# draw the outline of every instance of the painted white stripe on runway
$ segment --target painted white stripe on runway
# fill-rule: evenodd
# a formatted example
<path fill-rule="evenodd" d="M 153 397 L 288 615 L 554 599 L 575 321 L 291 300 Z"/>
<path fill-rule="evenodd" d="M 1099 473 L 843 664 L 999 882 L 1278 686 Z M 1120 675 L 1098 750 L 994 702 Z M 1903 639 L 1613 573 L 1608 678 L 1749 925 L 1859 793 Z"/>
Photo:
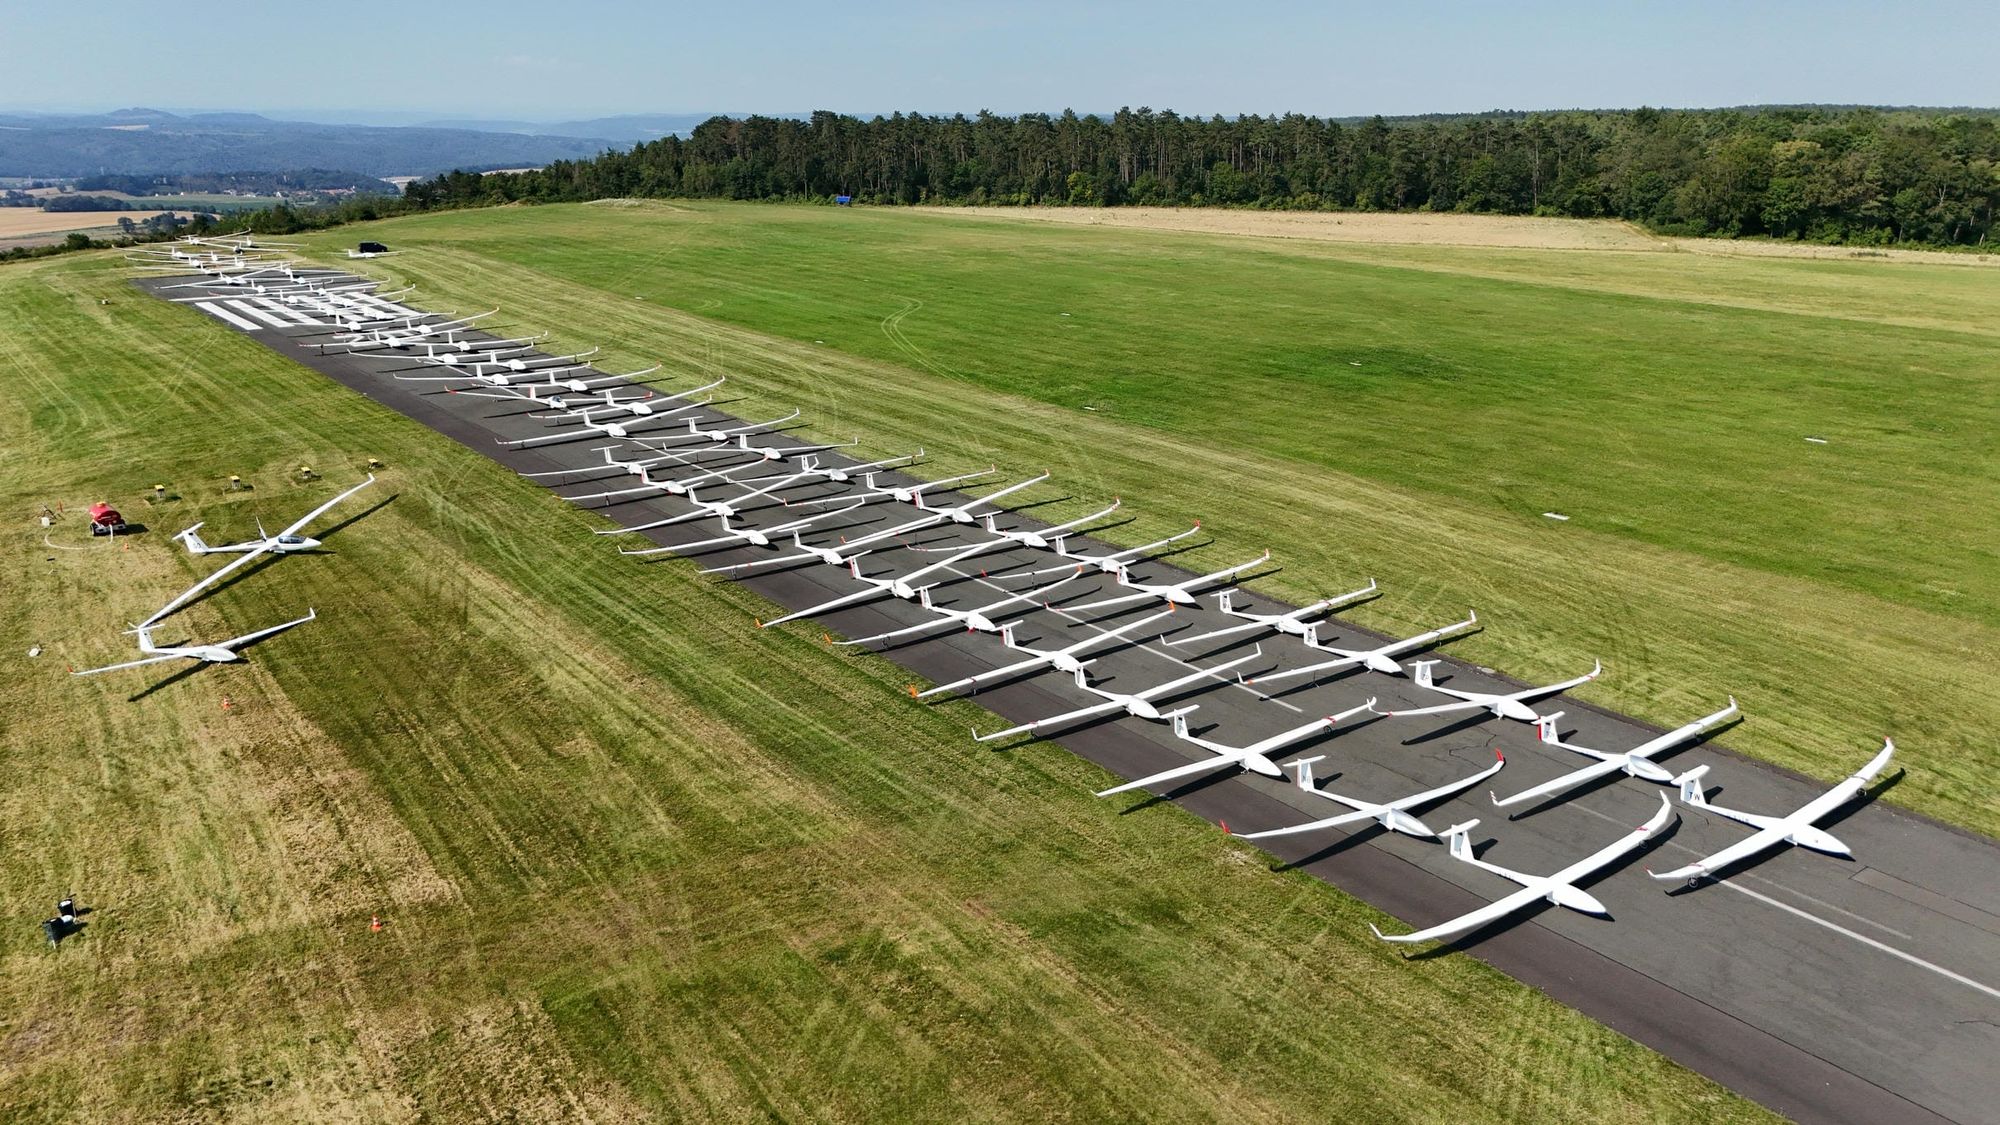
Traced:
<path fill-rule="evenodd" d="M 308 324 L 313 323 L 310 319 L 292 307 L 275 300 L 264 298 L 256 298 L 252 301 L 258 306 L 263 308 L 293 324 Z"/>
<path fill-rule="evenodd" d="M 2000 1000 L 2000 990 L 1847 928 L 1771 897 L 1738 885 L 1728 880 L 1719 880 L 1720 884 L 1757 900 L 1761 901 L 1921 968 L 1986 994 Z"/>
<path fill-rule="evenodd" d="M 1774 907 L 1884 953 L 2000 1000 L 2000 988 L 1993 987 L 1802 909 L 1741 885 L 1730 879 L 1709 879 L 1710 882 Z M 1608 821 L 1623 824 L 1625 820 L 1579 804 L 1574 806 L 1589 814 Z M 1700 854 L 1689 848 L 1669 842 L 1667 847 L 1676 847 L 1691 854 Z M 1860 918 L 1846 911 L 1839 911 Z"/>
<path fill-rule="evenodd" d="M 234 308 L 238 312 L 258 319 L 273 327 L 289 327 L 288 322 L 280 319 L 244 300 L 236 300 L 231 302 Z"/>
<path fill-rule="evenodd" d="M 192 302 L 193 306 L 230 324 L 244 331 L 260 331 L 261 326 L 237 316 L 218 304 L 205 301 Z"/>

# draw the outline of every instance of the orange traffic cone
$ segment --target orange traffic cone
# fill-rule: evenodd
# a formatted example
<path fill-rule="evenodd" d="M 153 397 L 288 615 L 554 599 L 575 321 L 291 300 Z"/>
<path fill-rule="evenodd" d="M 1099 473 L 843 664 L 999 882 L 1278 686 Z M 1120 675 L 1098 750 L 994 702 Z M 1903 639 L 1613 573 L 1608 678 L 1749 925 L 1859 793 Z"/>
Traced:
<path fill-rule="evenodd" d="M 232 709 L 234 703 L 229 696 L 225 695 L 222 699 L 221 704 L 221 708 L 226 711 Z"/>
<path fill-rule="evenodd" d="M 384 924 L 377 914 L 371 917 L 370 928 L 372 932 L 378 932 L 382 931 Z"/>

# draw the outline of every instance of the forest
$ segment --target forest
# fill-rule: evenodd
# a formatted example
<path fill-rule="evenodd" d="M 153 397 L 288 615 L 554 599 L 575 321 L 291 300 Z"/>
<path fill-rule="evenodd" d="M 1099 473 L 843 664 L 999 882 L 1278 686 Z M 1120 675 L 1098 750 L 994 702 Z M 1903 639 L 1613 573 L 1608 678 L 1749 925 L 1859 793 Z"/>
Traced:
<path fill-rule="evenodd" d="M 1582 111 L 1343 121 L 1299 115 L 1194 118 L 1140 107 L 1108 115 L 895 115 L 868 119 L 822 111 L 805 118 L 712 117 L 691 132 L 517 174 L 450 173 L 405 189 L 412 209 L 621 197 L 709 198 L 911 204 L 1228 206 L 1299 210 L 1444 211 L 1620 218 L 1666 234 L 1770 237 L 1863 245 L 1983 246 L 1991 232 L 2000 191 L 2000 114 L 1990 110 L 1896 110 L 1838 107 L 1762 107 L 1749 109 Z"/>

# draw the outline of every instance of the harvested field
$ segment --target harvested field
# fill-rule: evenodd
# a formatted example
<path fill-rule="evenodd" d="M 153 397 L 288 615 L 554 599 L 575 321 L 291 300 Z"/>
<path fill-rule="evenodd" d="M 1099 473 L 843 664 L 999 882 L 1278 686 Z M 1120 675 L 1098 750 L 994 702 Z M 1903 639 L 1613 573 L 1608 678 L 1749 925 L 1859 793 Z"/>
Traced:
<path fill-rule="evenodd" d="M 1113 208 L 1027 207 L 913 207 L 918 212 L 1105 227 L 1379 245 L 1671 253 L 1684 252 L 1723 257 L 1794 258 L 1836 261 L 1883 260 L 1969 266 L 2000 266 L 2000 255 L 1901 249 L 1884 249 L 1753 239 L 1690 238 L 1653 235 L 1624 221 L 1449 213 L 1299 212 L 1198 208 L 1117 207 Z"/>

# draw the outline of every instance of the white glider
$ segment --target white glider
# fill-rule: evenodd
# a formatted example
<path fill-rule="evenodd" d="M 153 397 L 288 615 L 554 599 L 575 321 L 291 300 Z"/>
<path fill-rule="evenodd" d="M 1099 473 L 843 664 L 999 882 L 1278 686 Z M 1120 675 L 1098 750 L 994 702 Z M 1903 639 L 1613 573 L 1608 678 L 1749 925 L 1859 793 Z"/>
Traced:
<path fill-rule="evenodd" d="M 146 619 L 142 626 L 151 626 L 191 600 L 196 594 L 265 554 L 278 550 L 277 544 L 288 539 L 298 539 L 298 533 L 307 525 L 346 499 L 373 483 L 376 478 L 372 473 L 363 482 L 341 493 L 308 513 L 276 534 L 254 543 L 239 557 L 199 581 Z M 318 542 L 310 540 L 300 540 L 316 547 Z M 300 545 L 287 550 L 311 549 Z"/>
<path fill-rule="evenodd" d="M 1402 673 L 1402 666 L 1393 658 L 1403 653 L 1421 649 L 1441 639 L 1477 626 L 1476 612 L 1465 620 L 1369 650 L 1349 650 L 1318 642 L 1318 622 L 1307 628 L 1303 641 L 1308 649 L 1337 654 L 1336 659 L 1299 668 L 1275 672 L 1246 680 L 1250 684 L 1266 685 L 1298 677 L 1362 666 L 1384 674 L 1394 675 Z"/>
<path fill-rule="evenodd" d="M 913 454 L 887 458 L 859 465 L 844 467 L 820 464 L 817 457 L 809 456 L 800 459 L 800 468 L 825 476 L 830 482 L 847 483 L 859 475 L 871 478 L 875 472 L 886 468 L 908 466 L 924 456 L 924 449 L 920 447 Z M 781 451 L 754 449 L 747 445 L 747 439 L 740 439 L 745 449 L 774 455 L 778 459 L 807 451 L 798 449 L 790 449 Z"/>
<path fill-rule="evenodd" d="M 1024 733 L 1039 733 L 1118 713 L 1155 721 L 1167 721 L 1195 710 L 1193 706 L 1163 713 L 1152 701 L 1169 697 L 1203 681 L 1229 683 L 1217 674 L 1252 660 L 1261 659 L 1262 653 L 1258 652 L 1163 683 L 1136 693 L 1111 692 L 1091 685 L 1087 669 L 1079 668 L 1074 673 L 1077 689 L 1102 698 L 1103 702 L 1061 713 L 984 735 L 974 732 L 975 741 L 986 742 Z"/>
<path fill-rule="evenodd" d="M 1658 881 L 1687 880 L 1692 884 L 1720 870 L 1784 844 L 1792 844 L 1827 854 L 1851 858 L 1851 849 L 1829 833 L 1814 826 L 1815 822 L 1849 801 L 1887 766 L 1895 750 L 1893 741 L 1885 738 L 1883 749 L 1863 767 L 1830 790 L 1786 816 L 1776 817 L 1754 814 L 1712 805 L 1707 801 L 1700 782 L 1710 767 L 1700 765 L 1677 778 L 1683 804 L 1752 826 L 1758 831 L 1737 843 L 1687 865 L 1667 872 L 1647 872 Z"/>
<path fill-rule="evenodd" d="M 975 523 L 979 517 L 974 513 L 974 509 L 989 505 L 1003 497 L 1023 490 L 1048 479 L 1051 474 L 1046 471 L 1038 476 L 1021 481 L 960 505 L 932 506 L 922 492 L 916 493 L 913 502 L 922 510 L 944 516 L 953 522 L 965 524 Z"/>
<path fill-rule="evenodd" d="M 762 468 L 766 462 L 753 460 L 701 472 L 691 476 L 674 479 L 657 480 L 652 476 L 653 464 L 644 462 L 636 471 L 641 483 L 632 487 L 588 494 L 562 495 L 562 499 L 578 503 L 606 500 L 613 501 L 626 497 L 662 493 L 678 496 L 688 495 L 692 489 L 712 482 L 746 485 L 775 481 L 780 482 L 809 479 L 806 474 L 778 475 L 741 480 L 734 479 L 736 474 Z M 659 522 L 595 531 L 599 535 L 622 535 L 665 525 Z M 671 459 L 681 462 L 685 467 L 700 468 L 685 458 L 670 455 Z M 772 487 L 782 487 L 782 482 Z"/>
<path fill-rule="evenodd" d="M 1042 530 L 1022 529 L 1003 529 L 997 526 L 998 514 L 987 514 L 983 521 L 987 532 L 1011 543 L 1041 549 L 1050 549 L 1065 537 L 1065 533 L 1114 513 L 1122 506 L 1122 499 L 1116 498 L 1110 505 L 1096 512 Z"/>
<path fill-rule="evenodd" d="M 683 499 L 694 507 L 694 511 L 621 529 L 627 532 L 636 532 L 714 517 L 726 519 L 738 517 L 751 508 L 749 501 L 769 498 L 773 503 L 782 503 L 782 498 L 774 495 L 777 491 L 810 478 L 807 474 L 793 474 L 742 482 L 724 481 L 742 488 L 755 483 L 764 483 L 764 487 L 747 490 L 726 500 L 716 501 L 700 499 L 695 486 L 686 487 Z M 756 508 L 767 507 L 771 504 L 759 504 Z"/>
<path fill-rule="evenodd" d="M 566 443 L 586 438 L 592 432 L 620 439 L 626 438 L 672 436 L 649 433 L 642 435 L 635 433 L 639 427 L 670 421 L 674 415 L 707 405 L 705 400 L 621 422 L 600 422 L 585 416 L 578 417 L 575 426 L 547 435 L 523 439 L 505 440 L 496 439 L 498 445 L 514 448 L 523 448 Z M 688 419 L 689 427 L 696 425 L 696 420 Z"/>
<path fill-rule="evenodd" d="M 1240 839 L 1253 840 L 1298 834 L 1373 820 L 1385 829 L 1421 838 L 1434 838 L 1437 834 L 1409 811 L 1455 795 L 1498 773 L 1506 764 L 1504 754 L 1496 750 L 1494 764 L 1476 773 L 1439 787 L 1384 803 L 1369 802 L 1316 788 L 1311 767 L 1325 756 L 1316 756 L 1289 763 L 1297 769 L 1297 784 L 1302 791 L 1346 806 L 1352 811 L 1298 825 L 1239 835 Z"/>
<path fill-rule="evenodd" d="M 1427 707 L 1386 712 L 1391 716 L 1420 716 L 1486 709 L 1496 716 L 1526 722 L 1537 722 L 1541 717 L 1526 704 L 1532 701 L 1544 698 L 1593 680 L 1601 673 L 1601 662 L 1595 663 L 1592 672 L 1561 683 L 1523 689 L 1510 693 L 1488 693 L 1464 691 L 1438 686 L 1432 682 L 1432 669 L 1440 660 L 1413 661 L 1415 683 L 1418 687 L 1457 698 L 1458 702 Z"/>
<path fill-rule="evenodd" d="M 881 486 L 876 483 L 877 472 L 869 471 L 861 473 L 862 495 L 869 500 L 887 499 L 902 503 L 917 503 L 926 492 L 991 475 L 998 470 L 990 466 L 989 469 L 903 486 Z"/>
<path fill-rule="evenodd" d="M 306 616 L 235 638 L 207 645 L 158 646 L 153 644 L 151 636 L 153 625 L 149 623 L 138 626 L 131 632 L 137 633 L 140 652 L 148 654 L 145 658 L 81 671 L 72 671 L 72 675 L 84 676 L 132 668 L 180 659 L 189 659 L 210 663 L 233 662 L 241 661 L 240 649 L 263 638 L 315 619 L 316 611 L 310 610 Z"/>
<path fill-rule="evenodd" d="M 1019 592 L 971 609 L 955 609 L 934 604 L 930 596 L 930 585 L 918 589 L 920 605 L 939 616 L 938 620 L 893 630 L 871 636 L 831 643 L 842 647 L 878 643 L 935 631 L 962 627 L 968 632 L 999 633 L 1001 626 L 997 620 L 1000 610 L 1017 605 L 1040 602 L 1046 606 L 1048 594 L 1080 576 L 1080 570 L 1043 586 Z"/>
<path fill-rule="evenodd" d="M 833 546 L 816 546 L 805 543 L 801 535 L 795 531 L 793 541 L 799 553 L 700 570 L 704 574 L 729 573 L 749 569 L 817 560 L 832 565 L 846 565 L 850 560 L 868 552 L 877 544 L 945 522 L 941 516 L 929 515 L 849 540 L 845 539 Z"/>
<path fill-rule="evenodd" d="M 1541 901 L 1608 918 L 1609 910 L 1593 896 L 1574 885 L 1580 879 L 1612 865 L 1660 834 L 1675 816 L 1666 795 L 1662 793 L 1660 809 L 1649 820 L 1611 844 L 1549 876 L 1530 876 L 1481 860 L 1474 854 L 1468 834 L 1480 822 L 1476 819 L 1446 830 L 1451 857 L 1520 884 L 1522 889 L 1492 903 L 1448 921 L 1411 933 L 1386 935 L 1371 923 L 1369 928 L 1384 941 L 1410 943 L 1449 938 L 1488 925 Z"/>
<path fill-rule="evenodd" d="M 808 517 L 768 528 L 731 528 L 730 523 L 731 516 L 726 515 L 719 518 L 723 536 L 694 542 L 635 550 L 621 549 L 620 554 L 631 556 L 647 556 L 670 552 L 681 553 L 723 545 L 771 546 L 774 537 L 798 530 L 820 521 L 844 514 L 862 506 L 861 502 L 857 501 L 847 507 L 818 513 Z"/>
<path fill-rule="evenodd" d="M 869 588 L 864 590 L 832 599 L 826 602 L 768 620 L 758 620 L 758 627 L 765 628 L 798 619 L 813 616 L 888 596 L 906 600 L 918 600 L 918 580 L 932 573 L 950 568 L 954 563 L 988 549 L 983 545 L 975 545 L 940 561 L 895 578 L 876 578 L 865 576 L 860 571 L 859 556 L 852 557 L 848 563 L 851 576 Z"/>
<path fill-rule="evenodd" d="M 1189 731 L 1185 715 L 1178 715 L 1172 719 L 1175 736 L 1207 751 L 1215 757 L 1146 776 L 1099 792 L 1095 796 L 1104 797 L 1158 784 L 1206 774 L 1219 770 L 1239 767 L 1272 777 L 1283 777 L 1283 770 L 1271 760 L 1269 755 L 1313 736 L 1345 719 L 1372 709 L 1373 698 L 1359 706 L 1322 718 L 1270 737 L 1246 747 L 1231 747 L 1194 736 Z"/>
<path fill-rule="evenodd" d="M 1172 605 L 1194 605 L 1199 590 L 1227 580 L 1270 561 L 1270 553 L 1267 549 L 1262 555 L 1249 561 L 1177 583 L 1154 584 L 1134 582 L 1130 577 L 1128 568 L 1121 564 L 1115 568 L 1116 584 L 1137 592 L 1075 606 L 1071 611 L 1080 613 L 1137 604 L 1158 599 Z"/>
<path fill-rule="evenodd" d="M 495 385 L 506 385 L 555 370 L 569 370 L 589 365 L 585 362 L 601 349 L 592 348 L 585 351 L 562 356 L 540 356 L 533 358 L 513 358 L 485 361 L 470 357 L 439 356 L 420 360 L 426 366 L 441 366 L 466 369 L 461 372 L 443 375 L 416 375 L 392 374 L 394 380 L 414 382 L 455 382 L 480 381 Z"/>
<path fill-rule="evenodd" d="M 1146 626 L 1170 617 L 1174 611 L 1169 610 L 1133 621 L 1119 628 L 1099 632 L 1084 640 L 1057 650 L 1039 650 L 1020 644 L 1015 638 L 1014 631 L 1019 622 L 1010 622 L 999 628 L 1003 643 L 1009 649 L 1032 654 L 1028 659 L 919 691 L 912 685 L 909 689 L 913 698 L 921 699 L 999 680 L 1015 678 L 1046 668 L 1072 674 L 1090 662 L 1079 658 L 1083 652 L 1115 640 L 1120 640 Z"/>
<path fill-rule="evenodd" d="M 1366 587 L 1335 596 L 1327 597 L 1304 607 L 1280 614 L 1257 614 L 1236 609 L 1233 605 L 1233 590 L 1223 590 L 1216 595 L 1219 613 L 1242 619 L 1246 624 L 1230 626 L 1170 642 L 1176 646 L 1195 644 L 1268 629 L 1284 635 L 1304 637 L 1313 626 L 1307 625 L 1307 619 L 1376 594 L 1377 585 L 1372 578 Z"/>
<path fill-rule="evenodd" d="M 1054 548 L 1057 554 L 1065 559 L 1093 568 L 1103 573 L 1115 573 L 1120 566 L 1138 560 L 1146 553 L 1186 538 L 1199 532 L 1201 526 L 1198 520 L 1189 530 L 1138 547 L 1097 555 L 1081 554 L 1068 551 L 1065 536 L 1054 539 Z M 1068 569 L 1065 565 L 1029 572 L 1032 576 Z"/>
<path fill-rule="evenodd" d="M 1673 774 L 1650 759 L 1654 756 L 1678 746 L 1736 715 L 1738 707 L 1732 695 L 1727 707 L 1648 741 L 1632 750 L 1621 752 L 1606 752 L 1562 741 L 1555 723 L 1564 713 L 1557 712 L 1536 720 L 1541 743 L 1575 752 L 1598 760 L 1591 764 L 1503 799 L 1490 794 L 1494 806 L 1503 808 L 1529 803 L 1615 773 L 1621 773 L 1662 784 L 1673 784 Z"/>

